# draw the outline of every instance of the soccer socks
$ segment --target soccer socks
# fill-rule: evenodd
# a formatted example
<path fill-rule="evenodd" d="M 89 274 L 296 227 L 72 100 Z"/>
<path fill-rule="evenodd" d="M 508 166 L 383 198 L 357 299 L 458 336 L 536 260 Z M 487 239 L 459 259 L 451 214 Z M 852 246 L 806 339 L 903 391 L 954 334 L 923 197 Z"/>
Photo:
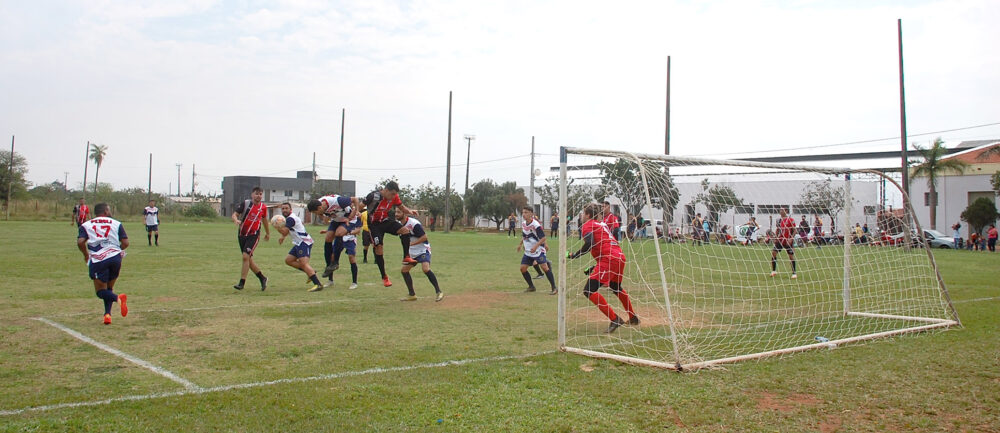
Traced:
<path fill-rule="evenodd" d="M 415 292 L 413 286 L 413 281 L 411 276 L 409 272 L 403 272 L 402 274 L 408 290 L 409 295 L 411 296 L 415 296 Z"/>
<path fill-rule="evenodd" d="M 630 300 L 630 297 L 626 291 L 620 287 L 620 283 L 611 283 L 616 285 L 612 287 L 612 290 L 616 295 L 622 304 L 624 308 L 628 314 L 630 319 L 636 316 Z"/>
<path fill-rule="evenodd" d="M 375 254 L 374 259 L 377 265 L 381 275 L 383 279 L 387 278 L 387 276 L 385 270 L 385 264 L 383 255 L 377 254 Z"/>
<path fill-rule="evenodd" d="M 776 271 L 776 258 L 772 258 L 771 263 L 771 265 L 772 271 Z"/>
<path fill-rule="evenodd" d="M 266 278 L 261 271 L 259 271 L 254 274 L 258 277 L 257 278 L 261 281 L 262 285 L 266 279 Z"/>
<path fill-rule="evenodd" d="M 533 265 L 534 269 L 539 276 L 543 275 L 543 271 L 541 269 L 539 265 Z"/>
<path fill-rule="evenodd" d="M 526 282 L 527 282 L 530 289 L 534 289 L 535 288 L 533 284 L 532 278 L 529 273 L 526 271 L 521 273 L 523 274 L 522 275 Z"/>
<path fill-rule="evenodd" d="M 148 245 L 149 244 L 151 247 L 152 243 L 152 236 L 151 234 L 147 234 Z"/>
<path fill-rule="evenodd" d="M 617 316 L 604 297 L 598 292 L 594 292 L 589 295 L 588 299 L 598 307 L 600 311 L 608 317 L 611 321 L 615 321 L 617 318 Z"/>
<path fill-rule="evenodd" d="M 155 244 L 157 247 L 158 245 L 158 233 L 157 233 L 154 238 Z"/>
<path fill-rule="evenodd" d="M 96 296 L 100 298 L 104 301 L 105 310 L 105 314 L 110 314 L 111 308 L 114 302 L 118 301 L 118 296 L 110 289 L 105 289 L 96 292 Z"/>
<path fill-rule="evenodd" d="M 351 263 L 351 267 L 352 283 L 357 284 L 358 269 L 358 265 L 355 263 Z"/>
<path fill-rule="evenodd" d="M 333 246 L 333 242 L 324 242 L 324 255 L 325 263 L 328 267 L 332 263 L 332 259 L 334 247 Z"/>
<path fill-rule="evenodd" d="M 408 235 L 400 235 L 401 245 L 402 243 L 403 254 L 404 260 L 406 257 L 410 257 L 409 251 L 410 249 L 410 236 Z"/>
<path fill-rule="evenodd" d="M 318 278 L 316 273 L 315 273 L 309 277 L 311 282 L 316 285 L 321 285 L 319 278 Z"/>
<path fill-rule="evenodd" d="M 438 282 L 435 275 L 432 270 L 425 273 L 425 274 L 433 286 L 435 290 L 436 293 L 440 293 L 440 290 Z"/>
<path fill-rule="evenodd" d="M 368 260 L 368 250 L 366 247 L 363 251 L 363 259 L 366 264 Z"/>
<path fill-rule="evenodd" d="M 556 290 L 556 286 L 553 273 L 552 274 L 551 267 L 549 270 L 545 272 L 545 274 L 548 280 L 549 281 L 553 291 Z"/>
<path fill-rule="evenodd" d="M 337 237 L 334 241 L 333 246 L 333 253 L 332 264 L 339 264 L 340 257 L 344 249 L 343 241 L 341 237 Z"/>
<path fill-rule="evenodd" d="M 791 273 L 795 274 L 796 272 L 796 260 L 792 259 L 791 262 L 793 272 Z"/>

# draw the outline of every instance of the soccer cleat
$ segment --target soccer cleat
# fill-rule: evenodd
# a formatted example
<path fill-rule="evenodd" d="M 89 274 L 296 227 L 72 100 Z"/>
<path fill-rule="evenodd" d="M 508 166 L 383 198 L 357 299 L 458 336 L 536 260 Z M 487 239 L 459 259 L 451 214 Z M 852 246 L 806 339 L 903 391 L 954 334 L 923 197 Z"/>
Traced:
<path fill-rule="evenodd" d="M 334 281 L 331 279 L 323 286 L 329 288 L 334 286 Z"/>
<path fill-rule="evenodd" d="M 268 278 L 266 277 L 264 277 L 264 278 L 260 280 L 261 286 L 261 291 L 265 291 L 267 287 Z"/>
<path fill-rule="evenodd" d="M 769 276 L 771 277 L 775 277 L 777 274 L 777 272 L 776 271 L 772 271 Z"/>
<path fill-rule="evenodd" d="M 390 287 L 393 285 L 387 276 L 385 277 L 382 280 L 384 287 Z"/>
<path fill-rule="evenodd" d="M 402 264 L 405 265 L 416 265 L 418 262 L 416 260 L 409 256 L 405 256 L 403 259 Z"/>
<path fill-rule="evenodd" d="M 105 314 L 103 317 L 103 324 L 105 325 L 109 325 L 112 323 L 112 319 L 110 314 Z"/>
<path fill-rule="evenodd" d="M 540 279 L 544 277 L 544 274 L 538 274 L 533 278 L 536 279 Z"/>
<path fill-rule="evenodd" d="M 408 295 L 408 296 L 401 298 L 400 301 L 405 301 L 403 302 L 412 301 L 416 301 L 417 299 L 418 298 L 414 295 Z"/>
<path fill-rule="evenodd" d="M 333 264 L 331 264 L 326 267 L 321 277 L 324 278 L 328 278 L 332 276 L 334 269 Z"/>
<path fill-rule="evenodd" d="M 557 289 L 553 288 L 549 293 L 549 295 L 556 295 L 558 293 Z"/>
<path fill-rule="evenodd" d="M 439 302 L 443 300 L 444 296 L 443 292 L 438 292 L 436 296 L 435 302 Z"/>
<path fill-rule="evenodd" d="M 797 275 L 793 273 L 790 278 L 793 279 L 797 279 Z"/>
<path fill-rule="evenodd" d="M 330 266 L 332 266 L 332 271 L 334 272 L 338 270 L 339 270 L 339 263 L 334 263 Z"/>
<path fill-rule="evenodd" d="M 625 322 L 620 319 L 622 318 L 616 317 L 609 325 L 608 329 L 607 329 L 606 333 L 612 333 L 616 331 L 619 327 L 625 323 Z"/>
<path fill-rule="evenodd" d="M 528 293 L 537 291 L 536 290 L 536 288 L 532 286 L 533 287 L 528 287 L 528 288 L 523 291 L 527 293 Z"/>
<path fill-rule="evenodd" d="M 640 323 L 640 319 L 636 316 L 633 315 L 628 321 L 628 324 L 634 326 L 638 326 Z"/>
<path fill-rule="evenodd" d="M 240 284 L 236 284 L 232 286 L 234 287 L 233 288 L 237 290 L 243 290 L 244 286 Z"/>
<path fill-rule="evenodd" d="M 128 313 L 128 308 L 126 303 L 127 299 L 127 295 L 123 294 L 119 294 L 118 297 L 118 301 L 120 305 L 120 312 L 122 317 L 126 317 Z"/>
<path fill-rule="evenodd" d="M 313 284 L 308 290 L 307 292 L 317 292 L 323 290 L 324 286 L 321 284 Z"/>
<path fill-rule="evenodd" d="M 358 284 L 356 283 L 352 283 L 349 287 L 350 290 L 353 290 L 358 288 Z"/>

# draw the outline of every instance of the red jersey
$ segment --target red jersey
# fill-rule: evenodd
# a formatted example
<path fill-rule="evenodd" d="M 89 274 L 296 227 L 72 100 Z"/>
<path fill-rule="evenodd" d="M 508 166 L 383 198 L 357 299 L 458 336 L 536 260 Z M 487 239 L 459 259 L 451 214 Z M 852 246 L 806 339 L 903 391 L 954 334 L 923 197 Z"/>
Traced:
<path fill-rule="evenodd" d="M 603 223 L 607 225 L 610 230 L 616 229 L 620 227 L 620 223 L 618 217 L 612 213 L 608 213 L 605 217 Z"/>
<path fill-rule="evenodd" d="M 248 200 L 243 202 L 236 210 L 237 213 L 241 214 L 243 218 L 239 230 L 239 236 L 247 236 L 257 234 L 261 226 L 262 220 L 266 218 L 267 212 L 267 207 L 263 202 L 255 204 Z"/>
<path fill-rule="evenodd" d="M 382 196 L 381 192 L 375 191 L 365 197 L 364 202 L 370 213 L 371 223 L 378 223 L 388 218 L 390 209 L 394 206 L 403 205 L 397 193 L 392 200 L 390 200 Z M 377 204 L 373 210 L 372 207 L 376 202 Z"/>
<path fill-rule="evenodd" d="M 83 223 L 89 220 L 89 213 L 90 215 L 89 207 L 84 204 L 82 205 L 78 205 L 75 210 L 76 212 L 76 218 L 78 223 Z"/>
<path fill-rule="evenodd" d="M 797 226 L 795 221 L 791 216 L 779 220 L 777 234 L 777 238 L 782 241 L 790 241 L 794 236 L 794 231 Z"/>
<path fill-rule="evenodd" d="M 590 252 L 594 258 L 599 260 L 614 257 L 622 257 L 624 256 L 619 245 L 607 224 L 593 220 L 589 220 L 581 227 L 581 235 L 586 236 L 592 233 L 592 246 Z"/>

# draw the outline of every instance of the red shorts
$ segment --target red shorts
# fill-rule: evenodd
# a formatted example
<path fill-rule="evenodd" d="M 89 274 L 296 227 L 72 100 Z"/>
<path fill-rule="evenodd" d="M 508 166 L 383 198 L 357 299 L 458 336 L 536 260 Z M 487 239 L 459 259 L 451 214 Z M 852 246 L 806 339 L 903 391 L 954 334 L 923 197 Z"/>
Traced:
<path fill-rule="evenodd" d="M 611 282 L 615 282 L 619 283 L 622 281 L 626 262 L 625 256 L 611 256 L 598 259 L 594 268 L 590 274 L 589 279 L 598 281 L 602 285 L 607 285 Z"/>

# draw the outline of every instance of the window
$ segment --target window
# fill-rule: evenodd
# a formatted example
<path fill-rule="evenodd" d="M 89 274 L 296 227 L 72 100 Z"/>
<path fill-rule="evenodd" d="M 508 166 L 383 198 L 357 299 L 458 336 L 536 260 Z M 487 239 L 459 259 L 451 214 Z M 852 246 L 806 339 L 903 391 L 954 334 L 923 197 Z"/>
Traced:
<path fill-rule="evenodd" d="M 790 207 L 787 205 L 758 205 L 757 207 L 758 213 L 763 214 L 779 214 L 779 211 L 782 207 L 787 209 Z"/>
<path fill-rule="evenodd" d="M 733 211 L 737 214 L 741 214 L 752 215 L 754 214 L 754 204 L 748 204 L 744 205 L 735 205 L 735 211 Z"/>
<path fill-rule="evenodd" d="M 293 193 L 293 191 L 291 190 L 285 190 L 284 195 L 286 197 L 292 197 Z"/>
<path fill-rule="evenodd" d="M 864 206 L 864 214 L 867 215 L 876 215 L 877 211 L 881 208 L 878 206 Z"/>

